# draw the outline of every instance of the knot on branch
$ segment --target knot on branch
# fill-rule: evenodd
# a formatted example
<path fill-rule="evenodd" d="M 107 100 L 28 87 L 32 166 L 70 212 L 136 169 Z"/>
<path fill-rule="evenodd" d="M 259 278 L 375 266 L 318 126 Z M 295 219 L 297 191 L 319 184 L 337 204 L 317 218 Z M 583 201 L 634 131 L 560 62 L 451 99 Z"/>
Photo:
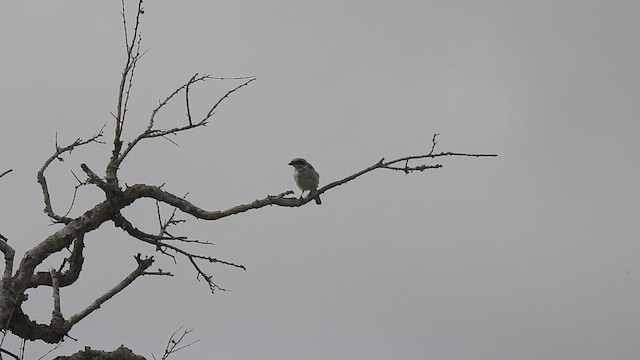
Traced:
<path fill-rule="evenodd" d="M 134 256 L 134 257 L 138 265 L 138 269 L 143 270 L 143 271 L 147 269 L 152 265 L 154 261 L 154 257 L 152 256 L 145 256 L 144 259 L 140 253 Z"/>
<path fill-rule="evenodd" d="M 89 183 L 94 184 L 98 186 L 105 191 L 106 187 L 106 182 L 103 180 L 84 163 L 81 164 L 81 169 L 87 174 L 88 180 Z"/>

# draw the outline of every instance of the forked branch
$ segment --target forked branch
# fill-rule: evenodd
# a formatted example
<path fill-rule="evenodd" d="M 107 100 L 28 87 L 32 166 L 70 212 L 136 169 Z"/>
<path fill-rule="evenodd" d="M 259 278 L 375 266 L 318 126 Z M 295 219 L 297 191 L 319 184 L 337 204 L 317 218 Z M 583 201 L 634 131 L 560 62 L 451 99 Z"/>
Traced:
<path fill-rule="evenodd" d="M 54 152 L 44 163 L 37 173 L 37 181 L 40 185 L 42 190 L 45 205 L 44 212 L 55 222 L 67 224 L 73 219 L 56 213 L 53 208 L 46 178 L 44 173 L 54 160 L 64 161 L 62 155 L 68 152 L 69 153 L 81 146 L 92 143 L 104 143 L 98 140 L 103 136 L 103 131 L 105 126 L 104 124 L 96 134 L 89 138 L 84 140 L 79 138 L 69 145 L 62 147 L 59 146 L 57 140 L 57 135 L 56 134 L 55 148 Z"/>
<path fill-rule="evenodd" d="M 179 87 L 163 100 L 159 102 L 158 106 L 151 113 L 146 129 L 130 142 L 116 160 L 112 159 L 113 164 L 112 167 L 118 169 L 124 160 L 138 143 L 145 139 L 151 139 L 159 137 L 165 137 L 169 135 L 175 135 L 181 132 L 201 127 L 206 126 L 211 117 L 215 114 L 215 111 L 221 102 L 234 92 L 256 80 L 255 77 L 237 78 L 233 78 L 247 80 L 228 91 L 218 100 L 202 118 L 194 122 L 192 116 L 189 103 L 190 103 L 188 95 L 190 86 L 196 83 L 212 79 L 226 79 L 224 78 L 217 78 L 210 75 L 200 75 L 196 74 L 184 84 Z M 178 94 L 184 91 L 186 95 L 187 121 L 185 125 L 164 129 L 155 128 L 156 115 L 162 109 Z"/>
<path fill-rule="evenodd" d="M 198 254 L 187 251 L 176 245 L 167 243 L 166 240 L 175 240 L 175 238 L 164 235 L 155 235 L 147 233 L 137 228 L 128 220 L 119 213 L 114 220 L 114 224 L 125 231 L 131 236 L 141 241 L 155 246 L 156 250 L 165 255 L 170 257 L 176 261 L 175 255 L 181 256 L 188 259 L 192 266 L 196 271 L 197 279 L 204 279 L 210 290 L 214 292 L 217 290 L 226 290 L 214 282 L 212 274 L 206 273 L 198 261 L 203 261 L 209 263 L 217 263 L 235 267 L 246 270 L 244 265 L 238 264 L 208 256 Z"/>
<path fill-rule="evenodd" d="M 169 356 L 179 351 L 195 344 L 200 341 L 199 339 L 188 343 L 183 343 L 186 336 L 190 334 L 194 330 L 183 330 L 183 327 L 181 327 L 173 332 L 169 339 L 165 348 L 163 356 L 162 355 L 161 360 L 168 360 Z M 152 353 L 152 357 L 157 360 L 155 356 Z M 178 332 L 182 331 L 180 335 L 178 337 Z"/>
<path fill-rule="evenodd" d="M 107 167 L 106 174 L 107 182 L 113 185 L 117 180 L 116 175 L 118 169 L 112 165 L 120 154 L 122 146 L 122 134 L 128 109 L 127 107 L 133 84 L 133 77 L 137 63 L 143 54 L 140 53 L 140 45 L 142 40 L 139 29 L 140 28 L 141 16 L 144 12 L 142 7 L 143 1 L 139 0 L 135 21 L 133 28 L 133 36 L 129 38 L 126 12 L 125 1 L 121 0 L 121 12 L 124 30 L 125 45 L 127 54 L 126 60 L 121 74 L 117 98 L 116 114 L 112 114 L 115 124 L 112 155 Z"/>
<path fill-rule="evenodd" d="M 84 261 L 83 253 L 84 245 L 84 234 L 80 234 L 74 241 L 70 256 L 68 258 L 64 258 L 62 263 L 58 270 L 58 287 L 64 287 L 72 285 L 78 279 L 81 272 Z M 53 282 L 51 276 L 50 271 L 41 271 L 34 274 L 28 286 L 30 288 L 34 288 L 40 286 L 52 286 Z M 68 265 L 68 269 L 64 270 L 66 265 Z"/>

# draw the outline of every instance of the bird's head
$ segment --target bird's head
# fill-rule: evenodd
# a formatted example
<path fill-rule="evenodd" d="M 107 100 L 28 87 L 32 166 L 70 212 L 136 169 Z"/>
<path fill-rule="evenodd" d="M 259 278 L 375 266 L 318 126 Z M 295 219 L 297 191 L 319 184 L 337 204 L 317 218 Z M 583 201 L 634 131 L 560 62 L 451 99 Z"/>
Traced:
<path fill-rule="evenodd" d="M 309 164 L 305 159 L 301 158 L 295 158 L 289 162 L 291 163 L 287 164 L 293 166 L 294 168 L 299 169 L 309 165 Z"/>

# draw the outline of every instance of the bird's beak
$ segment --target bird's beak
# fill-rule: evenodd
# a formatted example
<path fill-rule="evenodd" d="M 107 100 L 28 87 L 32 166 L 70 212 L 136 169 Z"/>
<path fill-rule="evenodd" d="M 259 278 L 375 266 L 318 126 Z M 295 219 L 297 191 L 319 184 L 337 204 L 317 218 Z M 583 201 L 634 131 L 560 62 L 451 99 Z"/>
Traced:
<path fill-rule="evenodd" d="M 293 162 L 290 162 L 290 163 L 287 164 L 290 165 L 292 166 L 293 164 Z"/>

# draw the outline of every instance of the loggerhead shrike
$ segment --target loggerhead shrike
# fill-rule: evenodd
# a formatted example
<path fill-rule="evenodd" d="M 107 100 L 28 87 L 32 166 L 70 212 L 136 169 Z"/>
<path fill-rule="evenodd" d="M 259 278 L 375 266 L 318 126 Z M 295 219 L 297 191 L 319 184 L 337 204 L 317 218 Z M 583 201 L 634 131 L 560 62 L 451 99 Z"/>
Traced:
<path fill-rule="evenodd" d="M 299 158 L 295 158 L 288 164 L 295 168 L 294 173 L 294 179 L 297 185 L 302 191 L 301 198 L 305 191 L 311 192 L 316 190 L 318 186 L 319 182 L 319 174 L 315 170 L 312 165 L 308 163 L 305 159 Z M 315 199 L 316 204 L 320 205 L 321 201 L 318 195 Z"/>

